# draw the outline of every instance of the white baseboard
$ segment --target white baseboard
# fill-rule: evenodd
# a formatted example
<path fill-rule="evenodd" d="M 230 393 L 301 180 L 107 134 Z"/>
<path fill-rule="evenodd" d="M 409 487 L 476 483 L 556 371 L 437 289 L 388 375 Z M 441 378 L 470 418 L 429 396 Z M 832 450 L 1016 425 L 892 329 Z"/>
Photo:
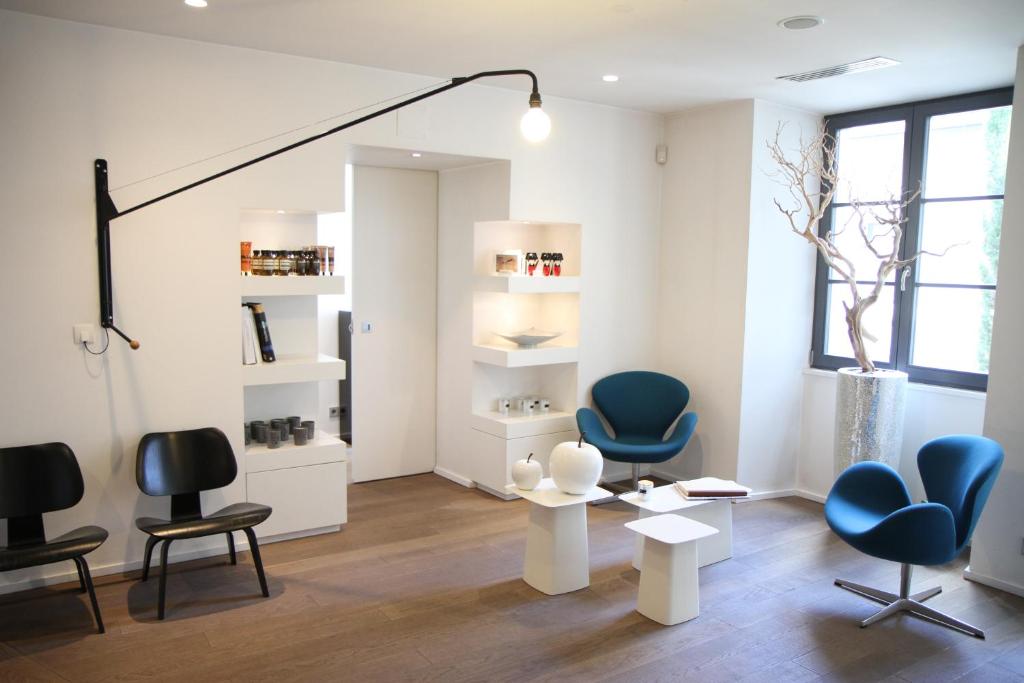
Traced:
<path fill-rule="evenodd" d="M 11 583 L 0 585 L 0 595 L 70 582 L 78 583 L 77 570 L 71 569 L 65 571 L 40 577 L 34 577 Z M 181 550 L 169 553 L 168 562 L 172 564 L 210 557 L 221 556 L 228 557 L 226 541 L 223 547 L 216 546 Z M 142 569 L 142 556 L 138 559 L 126 562 L 115 562 L 102 565 L 89 565 L 91 575 L 95 577 L 129 573 Z M 261 545 L 339 531 L 341 526 L 335 525 L 327 527 L 257 538 Z M 249 550 L 248 541 L 243 534 L 236 534 L 235 546 L 238 553 Z M 56 564 L 39 567 L 43 569 L 60 566 Z M 156 563 L 158 558 L 154 557 L 151 569 Z M 67 565 L 75 566 L 68 560 Z"/>
<path fill-rule="evenodd" d="M 78 583 L 77 569 L 70 570 L 41 577 L 36 577 L 0 586 L 0 595 L 69 582 Z M 90 573 L 93 577 L 127 573 L 142 569 L 142 557 L 128 562 L 116 562 L 103 565 L 96 565 L 90 564 Z M 223 548 L 211 547 L 180 551 L 169 555 L 168 560 L 171 564 L 221 555 L 227 556 L 226 542 Z M 236 551 L 240 552 L 249 548 L 247 540 L 236 540 Z M 39 568 L 54 567 L 58 565 L 47 565 Z M 69 561 L 64 563 L 74 567 L 73 563 Z"/>
<path fill-rule="evenodd" d="M 828 496 L 801 489 L 795 489 L 792 495 L 808 500 L 819 503 L 824 504 L 827 497 Z"/>
<path fill-rule="evenodd" d="M 447 469 L 440 467 L 435 467 L 433 471 L 435 474 L 468 488 L 474 488 L 478 485 L 472 480 Z"/>
<path fill-rule="evenodd" d="M 968 580 L 1016 595 L 1024 597 L 1024 586 L 976 573 L 968 565 L 963 572 L 963 577 Z"/>

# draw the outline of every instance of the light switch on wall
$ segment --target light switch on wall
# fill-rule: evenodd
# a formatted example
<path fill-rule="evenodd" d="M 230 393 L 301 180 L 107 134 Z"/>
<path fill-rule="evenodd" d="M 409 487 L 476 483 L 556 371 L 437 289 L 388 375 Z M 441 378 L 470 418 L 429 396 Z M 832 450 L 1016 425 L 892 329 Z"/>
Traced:
<path fill-rule="evenodd" d="M 374 331 L 374 327 L 373 323 L 369 322 L 363 322 L 360 326 L 362 333 L 371 333 Z"/>

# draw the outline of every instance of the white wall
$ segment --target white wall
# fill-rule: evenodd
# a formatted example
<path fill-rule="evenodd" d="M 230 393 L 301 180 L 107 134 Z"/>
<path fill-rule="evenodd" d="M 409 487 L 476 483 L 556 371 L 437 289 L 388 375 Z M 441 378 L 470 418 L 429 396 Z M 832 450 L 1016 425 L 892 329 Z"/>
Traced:
<path fill-rule="evenodd" d="M 1024 407 L 1024 365 L 1021 361 L 1021 350 L 1024 346 L 1024 270 L 1019 266 L 1024 259 L 1024 45 L 1018 53 L 1000 252 L 1000 267 L 997 287 L 984 434 L 1000 442 L 1006 451 L 1004 465 L 987 507 L 975 534 L 968 576 L 1024 596 L 1024 550 L 1022 544 L 1024 533 Z"/>
<path fill-rule="evenodd" d="M 669 118 L 665 131 L 669 154 L 663 182 L 659 288 L 658 369 L 683 381 L 691 391 L 690 409 L 699 415 L 696 433 L 683 453 L 657 469 L 684 477 L 702 473 L 732 479 L 737 478 L 746 278 L 752 161 L 753 99 L 681 112 Z"/>
<path fill-rule="evenodd" d="M 353 296 L 352 394 L 353 418 L 352 478 L 357 482 L 429 472 L 435 468 L 435 421 L 437 338 L 437 267 L 438 177 L 437 172 L 357 166 L 353 170 L 352 218 L 353 232 L 353 276 L 361 284 Z M 371 333 L 361 330 L 364 323 L 372 325 Z"/>
<path fill-rule="evenodd" d="M 438 201 L 438 328 L 437 465 L 437 473 L 467 484 L 472 481 L 471 473 L 475 471 L 472 428 L 465 421 L 472 408 L 472 380 L 473 364 L 471 360 L 473 295 L 473 224 L 477 221 L 508 219 L 509 215 L 510 164 L 503 162 L 478 165 L 439 172 Z"/>
<path fill-rule="evenodd" d="M 800 150 L 802 140 L 814 136 L 821 122 L 820 116 L 758 100 L 754 104 L 750 198 L 750 222 L 746 260 L 746 293 L 742 367 L 738 472 L 739 480 L 760 491 L 786 491 L 794 488 L 800 437 L 802 394 L 801 372 L 807 364 L 813 316 L 813 293 L 816 253 L 804 240 L 792 233 L 788 220 L 777 210 L 773 200 L 778 196 L 782 202 L 788 194 L 778 183 L 767 145 L 782 125 L 781 144 L 785 150 Z"/>
<path fill-rule="evenodd" d="M 62 440 L 72 445 L 85 471 L 86 497 L 74 510 L 47 515 L 49 534 L 83 523 L 99 523 L 111 531 L 110 539 L 89 558 L 100 574 L 139 564 L 144 540 L 132 523 L 139 514 L 167 514 L 167 501 L 142 498 L 133 479 L 138 437 L 149 431 L 212 425 L 224 430 L 241 453 L 242 394 L 237 349 L 237 244 L 240 207 L 343 211 L 343 165 L 346 143 L 401 147 L 511 160 L 509 200 L 512 215 L 583 222 L 585 247 L 594 266 L 586 283 L 581 312 L 595 329 L 595 342 L 581 351 L 581 385 L 616 369 L 653 364 L 655 308 L 659 174 L 652 153 L 663 132 L 660 116 L 544 97 L 555 126 L 545 145 L 529 146 L 516 133 L 527 97 L 521 92 L 469 85 L 415 106 L 425 112 L 426 134 L 411 143 L 397 134 L 395 117 L 388 116 L 113 222 L 115 307 L 118 323 L 143 342 L 137 353 L 115 338 L 106 357 L 93 358 L 72 343 L 71 325 L 98 319 L 92 164 L 98 156 L 110 160 L 112 187 L 294 127 L 427 85 L 437 79 L 106 28 L 0 11 L 0 148 L 8 160 L 0 179 L 5 254 L 17 254 L 0 273 L 0 315 L 7 331 L 7 361 L 0 372 L 3 446 Z M 266 144 L 114 193 L 122 208 L 275 146 Z M 42 575 L 74 577 L 66 566 L 0 576 L 0 586 L 13 586 Z M 224 502 L 245 497 L 241 479 L 215 497 Z M 172 546 L 176 558 L 203 545 L 199 541 Z M 438 296 L 442 308 L 460 294 L 447 289 Z M 468 416 L 468 402 L 450 408 Z"/>
<path fill-rule="evenodd" d="M 805 366 L 811 326 L 814 252 L 793 234 L 771 201 L 780 190 L 771 176 L 772 165 L 765 146 L 781 122 L 788 122 L 783 141 L 787 147 L 798 147 L 801 133 L 812 134 L 819 122 L 818 116 L 761 101 L 745 100 L 683 112 L 670 118 L 665 135 L 670 154 L 664 182 L 660 290 L 659 360 L 662 370 L 683 380 L 691 388 L 691 408 L 700 415 L 695 435 L 683 453 L 656 470 L 683 479 L 703 474 L 735 478 L 763 493 L 794 488 L 802 392 L 800 372 Z"/>
<path fill-rule="evenodd" d="M 917 450 L 930 439 L 949 434 L 981 434 L 986 402 L 986 393 L 911 383 L 908 389 L 903 443 L 899 471 L 910 487 L 914 499 L 919 500 L 925 497 L 916 465 Z M 823 370 L 806 370 L 803 377 L 803 395 L 799 460 L 796 487 L 803 495 L 823 501 L 834 482 L 833 461 L 836 373 Z"/>

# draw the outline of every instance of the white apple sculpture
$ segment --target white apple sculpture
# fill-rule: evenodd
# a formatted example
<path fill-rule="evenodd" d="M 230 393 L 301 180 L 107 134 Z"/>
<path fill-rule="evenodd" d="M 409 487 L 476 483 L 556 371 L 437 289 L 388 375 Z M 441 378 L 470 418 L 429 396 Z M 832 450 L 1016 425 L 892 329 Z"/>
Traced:
<path fill-rule="evenodd" d="M 512 465 L 511 474 L 513 482 L 517 488 L 524 490 L 534 490 L 539 484 L 543 476 L 543 470 L 541 464 L 536 461 L 531 461 L 534 454 L 530 453 L 527 459 L 522 459 L 517 461 Z"/>
<path fill-rule="evenodd" d="M 556 487 L 565 493 L 579 495 L 589 492 L 599 481 L 603 468 L 603 459 L 599 450 L 594 446 L 584 442 L 585 432 L 577 442 L 562 442 L 553 449 L 549 463 L 550 474 Z"/>

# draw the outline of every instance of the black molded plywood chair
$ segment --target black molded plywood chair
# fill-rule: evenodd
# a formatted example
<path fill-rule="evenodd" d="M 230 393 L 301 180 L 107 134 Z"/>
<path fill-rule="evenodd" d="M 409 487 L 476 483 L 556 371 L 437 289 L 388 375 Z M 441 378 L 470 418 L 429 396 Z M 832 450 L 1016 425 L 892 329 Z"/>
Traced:
<path fill-rule="evenodd" d="M 108 538 L 108 531 L 98 526 L 80 527 L 48 541 L 45 535 L 42 513 L 71 508 L 83 498 L 84 484 L 80 468 L 72 450 L 64 443 L 47 443 L 35 445 L 0 449 L 0 518 L 7 520 L 7 546 L 0 548 L 0 572 L 72 560 L 77 568 L 81 591 L 88 592 L 99 634 L 105 630 L 85 555 L 99 547 Z"/>
<path fill-rule="evenodd" d="M 153 549 L 158 542 L 162 542 L 160 557 L 161 570 L 158 605 L 158 619 L 164 619 L 168 548 L 174 540 L 204 537 L 223 533 L 227 535 L 231 563 L 236 564 L 233 531 L 243 531 L 248 539 L 263 597 L 270 597 L 256 537 L 253 527 L 266 520 L 273 510 L 268 506 L 252 503 L 235 503 L 207 516 L 202 514 L 200 492 L 230 485 L 237 475 L 237 464 L 228 439 L 218 428 L 202 428 L 175 432 L 150 433 L 143 437 L 138 447 L 136 474 L 138 486 L 146 494 L 152 496 L 171 496 L 170 520 L 145 517 L 136 520 L 136 526 L 150 536 L 146 544 L 142 580 L 147 580 Z"/>

